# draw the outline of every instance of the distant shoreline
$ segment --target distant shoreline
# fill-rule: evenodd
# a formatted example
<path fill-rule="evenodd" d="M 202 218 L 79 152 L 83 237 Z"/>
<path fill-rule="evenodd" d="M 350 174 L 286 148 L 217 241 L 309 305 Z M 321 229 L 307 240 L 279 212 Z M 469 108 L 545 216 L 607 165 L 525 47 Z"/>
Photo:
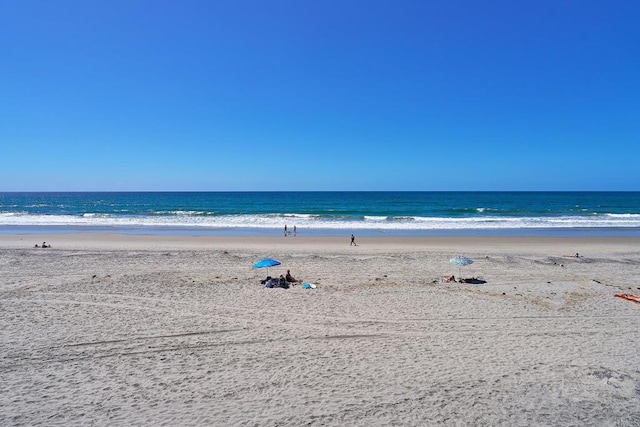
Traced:
<path fill-rule="evenodd" d="M 640 193 L 598 193 L 517 193 L 387 192 L 309 193 L 301 192 L 271 193 L 162 193 L 88 193 L 0 194 L 0 234 L 113 233 L 133 235 L 202 236 L 284 236 L 285 224 L 289 233 L 296 229 L 299 236 L 319 237 L 323 236 L 400 237 L 445 237 L 449 236 L 514 237 L 526 236 L 553 237 L 640 237 Z"/>
<path fill-rule="evenodd" d="M 306 252 L 325 251 L 332 252 L 346 249 L 360 252 L 377 251 L 391 252 L 404 251 L 444 250 L 455 252 L 473 251 L 479 253 L 491 253 L 500 250 L 510 252 L 519 248 L 524 248 L 528 251 L 561 255 L 569 255 L 586 252 L 605 252 L 610 250 L 627 252 L 636 250 L 640 245 L 640 238 L 584 237 L 575 238 L 559 237 L 486 237 L 470 236 L 428 237 L 356 237 L 357 247 L 350 247 L 348 237 L 312 237 L 278 238 L 266 236 L 176 236 L 111 234 L 105 233 L 62 233 L 58 234 L 22 234 L 0 235 L 0 249 L 29 249 L 50 251 L 50 249 L 35 248 L 36 244 L 40 245 L 44 242 L 51 245 L 51 250 L 61 249 L 102 250 L 216 250 L 237 249 L 262 251 L 269 253 L 276 251 L 302 251 Z"/>
<path fill-rule="evenodd" d="M 353 234 L 359 237 L 390 238 L 476 237 L 510 237 L 517 238 L 526 237 L 585 238 L 640 238 L 640 228 L 617 228 L 613 227 L 593 228 L 542 228 L 456 229 L 421 230 L 390 230 L 368 229 L 349 230 L 345 229 L 308 229 L 298 227 L 296 235 L 290 232 L 286 235 L 291 238 L 304 237 L 344 237 Z M 283 231 L 270 228 L 251 228 L 247 227 L 229 228 L 187 227 L 100 227 L 88 226 L 84 227 L 39 225 L 35 226 L 6 226 L 0 226 L 0 236 L 15 235 L 76 234 L 119 234 L 127 236 L 230 237 L 284 237 Z"/>

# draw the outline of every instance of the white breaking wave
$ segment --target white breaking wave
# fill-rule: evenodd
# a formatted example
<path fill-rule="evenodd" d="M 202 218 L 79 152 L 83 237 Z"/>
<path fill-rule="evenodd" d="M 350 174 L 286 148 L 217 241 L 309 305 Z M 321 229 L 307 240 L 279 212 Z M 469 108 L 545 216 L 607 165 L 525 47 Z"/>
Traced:
<path fill-rule="evenodd" d="M 640 228 L 640 215 L 634 214 L 590 216 L 546 217 L 492 217 L 470 218 L 418 217 L 388 217 L 378 216 L 327 218 L 310 215 L 289 214 L 285 215 L 244 215 L 222 216 L 201 216 L 190 213 L 179 215 L 139 216 L 117 216 L 106 214 L 85 214 L 81 216 L 61 215 L 31 215 L 20 213 L 0 213 L 0 226 L 49 226 L 94 227 L 205 228 L 215 229 L 228 228 L 237 228 L 281 229 L 287 222 L 291 228 L 294 224 L 299 228 L 315 229 L 356 230 L 478 230 L 561 228 Z"/>

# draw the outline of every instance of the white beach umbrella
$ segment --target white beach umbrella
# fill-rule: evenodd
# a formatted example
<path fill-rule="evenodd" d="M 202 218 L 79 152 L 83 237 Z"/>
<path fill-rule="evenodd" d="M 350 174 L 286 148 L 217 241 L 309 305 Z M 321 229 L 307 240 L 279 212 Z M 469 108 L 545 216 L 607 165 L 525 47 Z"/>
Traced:
<path fill-rule="evenodd" d="M 459 267 L 459 275 L 460 277 L 461 268 L 465 266 L 473 264 L 473 259 L 460 255 L 458 255 L 453 258 L 450 259 L 450 263 Z"/>

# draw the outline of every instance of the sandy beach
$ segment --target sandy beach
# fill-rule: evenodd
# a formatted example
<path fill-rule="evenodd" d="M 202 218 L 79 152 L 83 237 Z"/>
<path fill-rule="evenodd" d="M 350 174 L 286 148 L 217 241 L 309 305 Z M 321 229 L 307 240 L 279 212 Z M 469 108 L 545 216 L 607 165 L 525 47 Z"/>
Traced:
<path fill-rule="evenodd" d="M 358 246 L 349 246 L 349 238 L 183 237 L 72 234 L 64 235 L 1 235 L 0 245 L 0 425 L 299 426 L 640 426 L 640 304 L 614 297 L 620 293 L 640 295 L 640 239 L 628 238 L 377 238 L 357 239 Z M 265 256 L 280 260 L 282 265 L 268 269 L 271 276 L 290 273 L 317 288 L 266 289 L 260 282 L 268 272 L 251 266 Z M 467 267 L 452 266 L 448 260 L 459 253 L 476 261 Z M 451 275 L 480 279 L 475 284 L 444 282 L 441 277 Z M 33 248 L 45 240 L 52 248 Z"/>

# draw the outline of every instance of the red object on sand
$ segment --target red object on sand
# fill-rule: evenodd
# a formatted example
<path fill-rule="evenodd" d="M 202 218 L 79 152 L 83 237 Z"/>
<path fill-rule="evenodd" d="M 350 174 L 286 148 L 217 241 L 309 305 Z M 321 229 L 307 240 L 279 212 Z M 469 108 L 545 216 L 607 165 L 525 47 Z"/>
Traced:
<path fill-rule="evenodd" d="M 615 294 L 615 298 L 616 297 L 628 300 L 635 302 L 640 303 L 640 296 L 638 296 L 631 294 Z"/>

